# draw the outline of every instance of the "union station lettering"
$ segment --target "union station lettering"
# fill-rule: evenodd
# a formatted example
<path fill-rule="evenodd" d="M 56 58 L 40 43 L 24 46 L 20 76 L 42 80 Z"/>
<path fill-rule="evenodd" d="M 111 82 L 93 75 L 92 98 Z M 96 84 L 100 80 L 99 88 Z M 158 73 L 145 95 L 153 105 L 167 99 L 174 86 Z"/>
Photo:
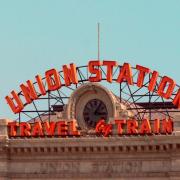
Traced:
<path fill-rule="evenodd" d="M 22 111 L 26 105 L 32 103 L 32 101 L 38 99 L 40 96 L 45 95 L 50 91 L 54 91 L 59 89 L 63 86 L 69 86 L 72 84 L 77 84 L 79 80 L 78 79 L 77 71 L 75 64 L 63 65 L 62 69 L 64 77 L 61 77 L 56 69 L 52 69 L 45 72 L 45 80 L 47 85 L 47 89 L 45 86 L 40 75 L 35 76 L 36 82 L 33 84 L 31 80 L 27 80 L 27 82 L 20 85 L 21 92 L 19 93 L 13 90 L 10 95 L 5 97 L 6 100 L 11 109 L 14 113 L 18 113 Z M 138 65 L 135 67 L 138 72 L 137 79 L 134 80 L 132 74 L 132 69 L 130 63 L 124 63 L 119 69 L 119 73 L 118 77 L 114 80 L 113 73 L 113 69 L 119 64 L 115 61 L 102 61 L 94 60 L 88 62 L 89 80 L 91 82 L 100 82 L 102 79 L 102 71 L 100 67 L 106 67 L 107 71 L 106 74 L 106 78 L 107 82 L 112 83 L 113 80 L 119 83 L 126 81 L 130 85 L 135 85 L 142 88 L 144 82 L 145 76 L 151 73 L 151 78 L 147 87 L 150 92 L 153 92 L 157 83 L 157 79 L 160 74 L 156 71 L 151 71 L 149 68 Z M 170 99 L 176 84 L 174 80 L 167 76 L 164 76 L 158 84 L 157 93 L 161 97 L 166 99 Z M 180 109 L 180 88 L 173 98 L 172 103 Z M 19 97 L 20 94 L 23 95 L 24 99 Z M 36 83 L 36 90 L 34 84 Z"/>
<path fill-rule="evenodd" d="M 139 124 L 137 120 L 116 120 L 115 119 L 113 123 L 106 123 L 105 120 L 100 120 L 97 124 L 94 133 L 97 135 L 101 135 L 106 137 L 111 135 L 115 135 L 115 134 L 120 136 L 123 135 L 142 135 L 163 134 L 171 134 L 173 131 L 173 121 L 170 119 L 165 119 L 161 120 L 157 119 L 153 120 L 151 124 L 148 119 L 143 119 Z M 69 121 L 61 121 L 53 122 L 55 121 L 49 122 L 42 122 L 44 123 L 38 122 L 32 124 L 25 122 L 18 123 L 16 122 L 9 122 L 8 127 L 9 137 L 45 137 L 43 136 L 54 137 L 54 136 L 63 137 L 73 136 L 77 137 L 81 135 L 81 130 L 80 132 L 77 128 L 77 124 L 76 120 L 73 120 Z"/>

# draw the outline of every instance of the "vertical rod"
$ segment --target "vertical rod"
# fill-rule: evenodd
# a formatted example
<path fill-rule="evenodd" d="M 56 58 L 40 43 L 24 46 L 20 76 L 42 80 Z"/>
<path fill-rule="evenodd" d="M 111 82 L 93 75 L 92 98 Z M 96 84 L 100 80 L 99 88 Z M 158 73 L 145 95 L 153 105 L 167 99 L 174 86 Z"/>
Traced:
<path fill-rule="evenodd" d="M 19 125 L 21 121 L 21 113 L 19 113 Z"/>
<path fill-rule="evenodd" d="M 120 104 L 122 101 L 122 84 L 120 82 Z"/>
<path fill-rule="evenodd" d="M 151 102 L 151 94 L 149 90 L 149 105 Z M 149 109 L 149 118 L 151 121 L 151 109 Z M 150 83 L 150 78 L 151 78 L 149 73 L 149 81 Z"/>
<path fill-rule="evenodd" d="M 122 101 L 122 81 L 120 84 L 120 104 Z M 119 70 L 121 70 L 121 67 L 119 65 Z"/>
<path fill-rule="evenodd" d="M 98 60 L 100 60 L 100 23 L 98 23 Z"/>
<path fill-rule="evenodd" d="M 51 109 L 50 104 L 50 92 L 48 90 L 48 120 L 50 123 L 50 107 Z"/>

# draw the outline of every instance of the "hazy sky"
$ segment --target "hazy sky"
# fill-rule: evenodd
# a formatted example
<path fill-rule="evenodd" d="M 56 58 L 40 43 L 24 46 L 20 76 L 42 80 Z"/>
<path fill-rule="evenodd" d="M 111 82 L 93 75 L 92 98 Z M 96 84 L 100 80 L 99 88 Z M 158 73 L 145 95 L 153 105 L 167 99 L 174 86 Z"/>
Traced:
<path fill-rule="evenodd" d="M 30 0 L 0 0 L 0 100 L 0 117 L 14 118 L 13 114 L 10 110 L 4 99 L 13 89 L 19 91 L 19 84 L 24 82 L 28 79 L 33 79 L 37 73 L 43 75 L 45 71 L 51 68 L 56 68 L 61 71 L 61 65 L 74 62 L 78 65 L 86 65 L 88 60 L 97 58 L 97 22 L 101 22 L 101 59 L 111 59 L 116 60 L 121 64 L 126 61 L 133 65 L 140 64 L 155 70 L 159 71 L 162 76 L 167 75 L 173 78 L 180 85 L 180 0 L 123 0 Z"/>

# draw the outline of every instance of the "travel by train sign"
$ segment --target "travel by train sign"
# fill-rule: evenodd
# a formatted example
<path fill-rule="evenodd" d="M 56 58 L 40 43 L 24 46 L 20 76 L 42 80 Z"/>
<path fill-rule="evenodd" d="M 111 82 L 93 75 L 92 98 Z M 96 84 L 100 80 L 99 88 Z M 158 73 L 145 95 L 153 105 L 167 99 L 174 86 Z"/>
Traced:
<path fill-rule="evenodd" d="M 152 121 L 154 123 L 152 123 L 147 119 L 143 119 L 141 123 L 138 123 L 138 121 L 134 119 L 129 120 L 120 120 L 116 119 L 113 123 L 106 123 L 105 120 L 101 119 L 97 124 L 95 129 L 94 134 L 99 135 L 106 137 L 112 135 L 116 135 L 120 136 L 125 135 L 142 135 L 163 134 L 171 134 L 173 131 L 173 121 L 170 119 L 166 119 L 162 120 L 156 119 Z M 81 132 L 78 129 L 76 120 L 73 120 L 69 121 L 48 122 L 48 121 L 41 123 L 43 122 L 37 122 L 32 124 L 25 122 L 18 123 L 16 122 L 11 122 L 8 124 L 9 132 L 9 137 L 52 137 L 56 136 L 61 137 L 74 136 L 76 137 L 81 136 Z"/>
<path fill-rule="evenodd" d="M 139 88 L 144 87 L 145 79 L 148 75 L 149 79 L 148 84 L 146 82 L 146 87 L 149 92 L 155 92 L 158 96 L 167 100 L 173 104 L 176 108 L 180 109 L 180 89 L 177 89 L 177 85 L 175 81 L 171 78 L 167 76 L 163 76 L 159 82 L 158 79 L 160 77 L 158 72 L 149 68 L 139 65 L 134 68 L 137 72 L 137 76 L 134 76 L 132 72 L 133 69 L 129 63 L 124 63 L 122 66 L 118 65 L 117 61 L 108 61 L 90 60 L 87 66 L 87 73 L 89 76 L 87 80 L 90 82 L 100 82 L 104 80 L 110 84 L 113 82 L 120 84 L 126 82 L 130 86 L 135 86 Z M 20 85 L 20 91 L 19 93 L 14 90 L 9 95 L 5 97 L 6 101 L 13 113 L 17 114 L 22 112 L 27 105 L 32 103 L 36 100 L 40 99 L 41 96 L 46 96 L 48 92 L 51 92 L 59 90 L 63 87 L 70 87 L 72 84 L 77 85 L 83 79 L 79 79 L 78 69 L 74 63 L 68 65 L 63 65 L 62 67 L 61 76 L 57 69 L 51 69 L 45 72 L 45 76 L 43 79 L 39 74 L 35 76 L 35 82 L 27 79 L 27 82 Z M 135 119 L 114 119 L 114 123 L 106 124 L 104 120 L 98 122 L 95 129 L 97 134 L 101 134 L 107 136 L 113 133 L 115 128 L 117 130 L 117 134 L 121 135 L 124 134 L 145 134 L 172 133 L 173 129 L 173 124 L 171 118 L 159 120 L 158 116 L 153 122 L 155 124 L 151 124 L 148 119 L 141 119 L 141 124 Z M 75 120 L 68 122 L 41 122 L 37 122 L 32 125 L 26 122 L 19 122 L 21 123 L 14 122 L 9 124 L 10 136 L 41 136 L 52 135 L 56 134 L 60 136 L 68 135 L 79 136 L 80 134 L 76 128 L 76 124 Z M 114 73 L 115 68 L 117 72 L 118 70 L 118 74 L 115 78 Z M 102 71 L 102 67 L 106 67 L 106 72 Z M 105 78 L 104 79 L 103 74 L 106 74 Z"/>

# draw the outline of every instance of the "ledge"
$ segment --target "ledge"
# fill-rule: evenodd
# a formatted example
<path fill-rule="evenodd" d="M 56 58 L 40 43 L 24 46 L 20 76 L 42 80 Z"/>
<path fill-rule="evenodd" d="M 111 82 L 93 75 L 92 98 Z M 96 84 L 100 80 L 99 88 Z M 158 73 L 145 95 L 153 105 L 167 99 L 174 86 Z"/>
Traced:
<path fill-rule="evenodd" d="M 6 140 L 6 143 L 1 144 L 0 151 L 7 151 L 11 153 L 21 154 L 38 153 L 49 153 L 47 154 L 56 153 L 106 153 L 110 152 L 119 153 L 125 153 L 130 152 L 134 153 L 143 152 L 162 152 L 173 151 L 180 152 L 180 136 L 170 135 L 160 135 L 158 136 L 135 136 L 129 137 L 131 136 L 119 137 L 110 137 L 106 138 L 102 137 L 93 137 L 95 138 L 90 137 L 68 138 L 22 138 L 10 139 Z"/>

